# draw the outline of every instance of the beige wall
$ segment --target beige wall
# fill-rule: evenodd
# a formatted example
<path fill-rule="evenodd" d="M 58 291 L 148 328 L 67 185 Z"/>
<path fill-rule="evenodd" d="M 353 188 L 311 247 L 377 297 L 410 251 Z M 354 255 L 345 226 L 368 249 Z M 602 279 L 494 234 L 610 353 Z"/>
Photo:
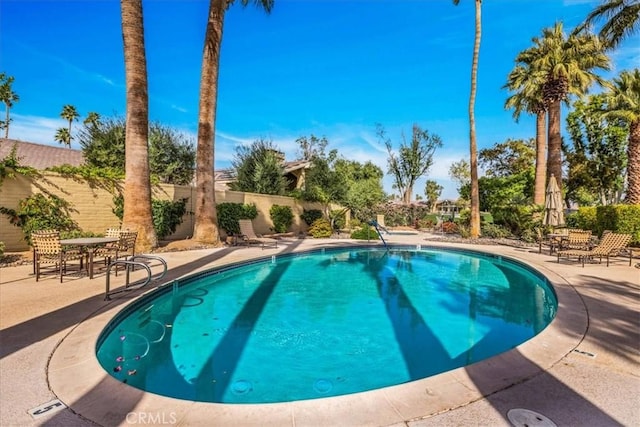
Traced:
<path fill-rule="evenodd" d="M 107 228 L 120 226 L 120 222 L 113 212 L 113 194 L 105 189 L 92 186 L 86 181 L 62 177 L 54 173 L 44 173 L 40 178 L 30 178 L 19 175 L 15 178 L 6 178 L 0 187 L 0 206 L 12 209 L 17 209 L 19 201 L 37 193 L 45 191 L 57 195 L 70 203 L 72 209 L 71 216 L 82 230 L 102 234 Z M 323 209 L 320 204 L 302 203 L 291 197 L 275 196 L 229 191 L 224 192 L 216 191 L 216 203 L 230 202 L 234 203 L 255 204 L 259 215 L 253 222 L 256 233 L 269 234 L 273 225 L 268 211 L 273 204 L 291 206 L 294 216 L 294 223 L 289 231 L 295 232 L 306 231 L 307 225 L 299 218 L 304 209 Z M 177 186 L 163 184 L 153 187 L 153 198 L 165 200 L 177 200 L 187 198 L 186 212 L 182 222 L 168 239 L 173 240 L 189 238 L 192 234 L 195 208 L 193 204 L 196 188 L 189 186 Z M 21 251 L 29 249 L 21 229 L 11 224 L 7 216 L 0 214 L 0 241 L 5 242 L 5 251 Z"/>

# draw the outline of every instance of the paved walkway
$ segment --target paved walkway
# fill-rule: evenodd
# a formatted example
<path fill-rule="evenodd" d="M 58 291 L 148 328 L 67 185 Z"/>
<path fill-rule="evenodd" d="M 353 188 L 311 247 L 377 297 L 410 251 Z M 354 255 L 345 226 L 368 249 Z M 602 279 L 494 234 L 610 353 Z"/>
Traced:
<path fill-rule="evenodd" d="M 135 293 L 123 294 L 109 302 L 104 301 L 104 272 L 92 280 L 85 277 L 66 277 L 63 283 L 52 277 L 36 282 L 29 266 L 0 268 L 0 426 L 176 425 L 187 426 L 361 426 L 509 426 L 508 412 L 515 408 L 523 408 L 543 415 L 559 426 L 640 426 L 640 270 L 629 266 L 628 260 L 618 259 L 609 267 L 591 264 L 583 268 L 576 262 L 560 261 L 531 249 L 502 246 L 470 246 L 425 241 L 430 235 L 385 235 L 393 243 L 464 247 L 508 256 L 528 263 L 544 273 L 554 285 L 559 298 L 558 315 L 549 327 L 533 339 L 506 353 L 470 366 L 404 385 L 339 397 L 270 405 L 228 405 L 187 402 L 141 392 L 118 382 L 100 368 L 94 356 L 96 336 L 112 316 L 135 298 Z M 283 240 L 278 249 L 228 248 L 187 251 L 162 254 L 169 266 L 167 281 L 195 271 L 248 258 L 308 249 L 321 245 L 348 245 L 348 240 L 308 240 Z"/>

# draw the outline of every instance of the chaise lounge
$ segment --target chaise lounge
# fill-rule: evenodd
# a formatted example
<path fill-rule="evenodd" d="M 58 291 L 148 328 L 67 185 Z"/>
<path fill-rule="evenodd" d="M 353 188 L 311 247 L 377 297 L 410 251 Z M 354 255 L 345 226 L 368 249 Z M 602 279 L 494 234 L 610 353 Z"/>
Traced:
<path fill-rule="evenodd" d="M 272 238 L 268 238 L 259 236 L 254 232 L 253 226 L 251 220 L 241 219 L 239 220 L 240 232 L 240 237 L 249 247 L 253 243 L 261 244 L 263 250 L 266 245 L 274 245 L 275 248 L 277 248 L 277 240 Z"/>
<path fill-rule="evenodd" d="M 578 257 L 578 260 L 582 262 L 583 268 L 586 259 L 590 260 L 598 256 L 601 264 L 602 258 L 606 256 L 607 262 L 607 266 L 609 266 L 610 257 L 619 255 L 622 250 L 626 249 L 630 242 L 632 237 L 630 234 L 614 233 L 608 233 L 603 235 L 601 242 L 594 248 L 590 250 L 568 249 L 570 250 L 559 250 L 557 254 L 559 263 L 561 256 L 572 257 Z"/>

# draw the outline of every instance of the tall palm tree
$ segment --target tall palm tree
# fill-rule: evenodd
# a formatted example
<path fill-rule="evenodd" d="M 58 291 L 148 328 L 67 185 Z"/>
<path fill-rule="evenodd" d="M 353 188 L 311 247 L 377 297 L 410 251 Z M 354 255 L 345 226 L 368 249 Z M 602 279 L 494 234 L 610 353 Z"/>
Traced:
<path fill-rule="evenodd" d="M 204 43 L 200 88 L 197 143 L 195 219 L 193 239 L 197 241 L 218 244 L 219 240 L 215 203 L 214 163 L 215 129 L 220 49 L 222 38 L 225 12 L 236 0 L 210 0 L 208 18 Z M 269 13 L 273 6 L 275 0 L 254 0 L 253 2 Z M 239 0 L 244 7 L 248 4 L 250 0 Z"/>
<path fill-rule="evenodd" d="M 124 206 L 123 227 L 138 231 L 138 237 L 136 244 L 136 251 L 147 251 L 157 246 L 157 236 L 153 226 L 151 206 L 151 191 L 148 149 L 148 94 L 147 71 L 144 38 L 142 0 L 121 0 L 121 14 L 124 51 L 126 89 L 125 161 Z"/>
<path fill-rule="evenodd" d="M 70 147 L 71 140 L 71 136 L 69 132 L 68 128 L 58 128 L 54 137 L 55 141 L 65 145 L 65 146 Z"/>
<path fill-rule="evenodd" d="M 576 28 L 576 33 L 590 27 L 596 22 L 604 19 L 605 21 L 598 34 L 607 48 L 614 48 L 625 38 L 638 30 L 640 23 L 640 0 L 605 0 L 588 15 L 582 25 Z"/>
<path fill-rule="evenodd" d="M 632 71 L 624 71 L 620 73 L 619 77 L 613 79 L 613 83 L 605 93 L 605 100 L 607 107 L 606 115 L 622 118 L 629 122 L 629 135 L 627 152 L 628 156 L 627 173 L 627 188 L 625 202 L 632 204 L 640 204 L 640 69 L 637 68 Z"/>
<path fill-rule="evenodd" d="M 505 103 L 505 108 L 514 110 L 513 116 L 517 123 L 522 112 L 536 115 L 536 158 L 534 192 L 534 204 L 543 205 L 545 201 L 546 177 L 546 108 L 543 97 L 542 87 L 544 82 L 545 74 L 534 69 L 527 61 L 526 56 L 521 54 L 516 59 L 517 64 L 508 76 L 508 81 L 504 87 L 515 93 L 508 97 Z"/>
<path fill-rule="evenodd" d="M 64 119 L 68 121 L 68 131 L 69 139 L 68 148 L 71 148 L 70 144 L 70 140 L 73 139 L 71 131 L 72 129 L 72 122 L 76 120 L 80 115 L 76 110 L 75 106 L 71 105 L 64 105 L 60 116 Z"/>
<path fill-rule="evenodd" d="M 543 86 L 543 97 L 548 113 L 548 150 L 547 173 L 555 176 L 561 189 L 562 183 L 561 103 L 568 101 L 569 94 L 581 96 L 587 93 L 590 86 L 595 82 L 604 85 L 604 80 L 594 70 L 608 70 L 610 66 L 609 58 L 605 55 L 603 46 L 597 37 L 593 34 L 587 33 L 573 34 L 568 37 L 564 34 L 562 22 L 558 22 L 554 27 L 544 29 L 542 38 L 534 38 L 534 46 L 523 53 L 528 59 L 536 72 L 544 72 L 546 77 Z"/>
<path fill-rule="evenodd" d="M 100 123 L 101 117 L 99 113 L 95 112 L 88 112 L 87 116 L 83 122 L 85 125 L 94 127 L 98 125 Z"/>
<path fill-rule="evenodd" d="M 470 134 L 470 161 L 471 183 L 471 213 L 470 238 L 478 238 L 480 234 L 479 192 L 477 149 L 475 123 L 475 112 L 474 114 L 477 82 L 477 74 L 482 27 L 481 22 L 481 18 L 482 0 L 475 0 L 475 26 L 474 47 L 472 60 L 471 79 L 471 86 L 468 113 L 469 111 Z M 453 0 L 454 5 L 458 5 L 460 0 Z"/>
<path fill-rule="evenodd" d="M 15 102 L 19 101 L 19 96 L 13 91 L 12 86 L 15 79 L 13 76 L 8 76 L 4 73 L 0 73 L 0 101 L 5 104 L 6 116 L 5 120 L 3 123 L 5 130 L 5 138 L 8 138 L 9 132 L 9 125 L 11 120 L 10 115 L 10 110 Z"/>

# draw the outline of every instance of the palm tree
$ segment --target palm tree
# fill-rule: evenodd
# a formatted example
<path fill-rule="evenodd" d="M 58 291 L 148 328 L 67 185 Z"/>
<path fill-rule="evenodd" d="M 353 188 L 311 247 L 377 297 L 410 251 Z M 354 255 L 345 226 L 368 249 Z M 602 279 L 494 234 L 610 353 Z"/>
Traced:
<path fill-rule="evenodd" d="M 479 237 L 480 232 L 479 195 L 477 150 L 475 124 L 475 116 L 474 112 L 477 82 L 477 73 L 481 35 L 481 16 L 482 0 L 475 0 L 475 32 L 471 76 L 471 91 L 469 101 L 470 144 L 471 191 L 471 213 L 470 236 L 473 239 Z M 458 5 L 460 0 L 453 0 L 454 5 Z"/>
<path fill-rule="evenodd" d="M 505 103 L 505 108 L 514 110 L 513 116 L 517 123 L 522 112 L 536 115 L 536 159 L 534 193 L 534 204 L 543 205 L 545 201 L 546 179 L 546 108 L 543 97 L 542 88 L 544 81 L 545 73 L 537 72 L 527 61 L 526 56 L 519 55 L 516 59 L 517 64 L 508 76 L 508 81 L 504 87 L 515 93 L 508 97 Z"/>
<path fill-rule="evenodd" d="M 56 141 L 67 146 L 68 147 L 70 147 L 71 140 L 71 136 L 69 132 L 68 128 L 58 128 L 54 137 L 55 141 Z"/>
<path fill-rule="evenodd" d="M 5 129 L 5 138 L 8 138 L 9 133 L 10 115 L 10 110 L 15 102 L 19 101 L 19 97 L 12 89 L 12 85 L 15 79 L 13 76 L 8 76 L 4 73 L 0 73 L 0 99 L 5 105 L 6 113 L 6 117 L 4 123 L 2 123 Z"/>
<path fill-rule="evenodd" d="M 197 143 L 195 219 L 193 239 L 197 241 L 218 244 L 219 240 L 215 204 L 214 162 L 215 132 L 215 127 L 220 49 L 222 37 L 225 12 L 236 0 L 210 0 L 208 18 L 204 42 L 199 101 L 198 130 Z M 262 7 L 268 14 L 273 6 L 275 0 L 254 0 L 255 5 Z M 250 0 L 240 0 L 243 7 L 248 4 Z"/>
<path fill-rule="evenodd" d="M 594 69 L 608 70 L 610 66 L 609 58 L 605 55 L 603 47 L 599 40 L 595 35 L 588 33 L 573 34 L 568 37 L 564 35 L 562 22 L 558 22 L 554 27 L 544 29 L 542 38 L 534 38 L 534 47 L 521 53 L 537 72 L 542 72 L 546 75 L 543 87 L 543 97 L 548 113 L 548 150 L 547 173 L 555 175 L 558 185 L 562 190 L 562 150 L 561 127 L 561 103 L 568 101 L 569 94 L 581 96 L 587 93 L 590 86 L 595 82 L 604 85 L 604 80 L 594 72 Z"/>
<path fill-rule="evenodd" d="M 627 188 L 625 201 L 630 204 L 640 204 L 640 69 L 635 68 L 633 71 L 624 71 L 620 73 L 619 77 L 613 79 L 613 83 L 605 93 L 605 99 L 607 111 L 605 115 L 621 118 L 629 123 L 629 136 L 627 152 L 628 156 L 627 173 Z"/>
<path fill-rule="evenodd" d="M 582 25 L 576 28 L 575 32 L 579 32 L 591 26 L 597 21 L 604 19 L 606 20 L 598 34 L 607 48 L 615 48 L 623 39 L 637 31 L 640 24 L 640 0 L 605 0 L 589 14 Z"/>
<path fill-rule="evenodd" d="M 68 148 L 70 148 L 70 140 L 73 139 L 71 132 L 72 122 L 80 116 L 76 109 L 73 105 L 64 105 L 60 116 L 69 122 L 68 128 L 69 140 Z"/>
<path fill-rule="evenodd" d="M 124 53 L 126 88 L 125 160 L 124 206 L 123 227 L 138 231 L 138 237 L 136 244 L 136 251 L 147 251 L 157 246 L 157 236 L 153 226 L 151 206 L 151 195 L 150 174 L 148 150 L 148 94 L 147 71 L 144 38 L 142 0 L 121 0 L 121 13 Z"/>
<path fill-rule="evenodd" d="M 86 126 L 91 126 L 95 127 L 96 126 L 100 123 L 101 117 L 97 112 L 88 112 L 87 116 L 83 122 Z"/>

